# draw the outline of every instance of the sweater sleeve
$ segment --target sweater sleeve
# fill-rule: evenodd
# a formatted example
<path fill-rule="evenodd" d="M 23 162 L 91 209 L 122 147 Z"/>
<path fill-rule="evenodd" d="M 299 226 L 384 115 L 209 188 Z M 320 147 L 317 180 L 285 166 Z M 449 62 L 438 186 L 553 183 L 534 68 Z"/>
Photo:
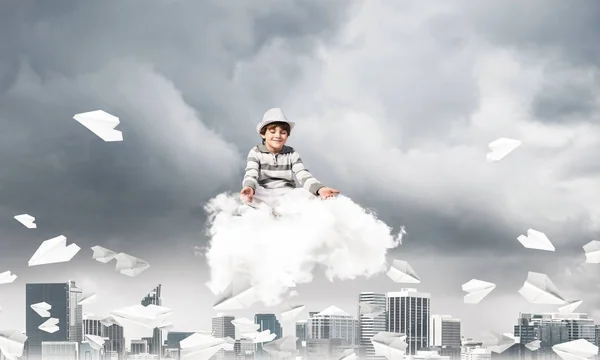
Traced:
<path fill-rule="evenodd" d="M 324 185 L 319 182 L 309 171 L 304 165 L 302 160 L 298 152 L 294 151 L 292 155 L 292 170 L 299 182 L 302 187 L 314 195 L 318 195 L 317 193 Z"/>
<path fill-rule="evenodd" d="M 243 180 L 242 187 L 250 186 L 254 191 L 257 189 L 260 171 L 260 162 L 259 158 L 260 154 L 256 148 L 252 148 L 249 153 L 247 157 L 247 164 L 245 170 L 245 174 Z"/>

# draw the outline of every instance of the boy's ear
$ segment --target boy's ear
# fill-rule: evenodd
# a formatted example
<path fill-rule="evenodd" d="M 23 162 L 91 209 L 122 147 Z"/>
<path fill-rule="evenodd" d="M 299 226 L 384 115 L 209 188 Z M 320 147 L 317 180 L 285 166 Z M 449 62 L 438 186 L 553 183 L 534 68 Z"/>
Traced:
<path fill-rule="evenodd" d="M 262 139 L 266 139 L 266 135 L 261 135 L 263 134 L 260 135 Z"/>

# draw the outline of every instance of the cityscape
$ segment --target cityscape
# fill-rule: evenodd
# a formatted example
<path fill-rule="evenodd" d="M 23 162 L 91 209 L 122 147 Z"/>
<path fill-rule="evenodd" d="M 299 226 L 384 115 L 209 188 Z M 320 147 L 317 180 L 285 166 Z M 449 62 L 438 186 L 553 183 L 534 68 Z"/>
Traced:
<path fill-rule="evenodd" d="M 120 316 L 97 316 L 84 314 L 83 291 L 72 280 L 65 283 L 26 283 L 26 318 L 25 341 L 21 344 L 22 352 L 17 351 L 18 334 L 2 333 L 0 360 L 159 360 L 163 359 L 258 360 L 286 359 L 307 360 L 325 360 L 358 359 L 362 360 L 431 359 L 466 360 L 509 359 L 560 359 L 553 346 L 577 340 L 584 340 L 595 345 L 600 344 L 600 327 L 585 313 L 519 313 L 511 333 L 499 334 L 489 333 L 499 339 L 475 339 L 462 337 L 461 320 L 449 315 L 431 314 L 431 294 L 408 288 L 386 293 L 362 292 L 357 295 L 357 314 L 348 314 L 334 305 L 320 311 L 308 309 L 308 317 L 304 319 L 299 316 L 304 306 L 297 307 L 294 315 L 295 329 L 284 329 L 281 323 L 283 314 L 265 313 L 255 314 L 253 319 L 238 318 L 222 313 L 212 318 L 212 329 L 201 336 L 212 338 L 212 343 L 198 346 L 204 351 L 192 350 L 183 346 L 184 340 L 193 338 L 198 332 L 175 329 L 163 322 L 151 330 L 153 335 L 139 339 L 127 339 Z M 139 301 L 143 308 L 162 307 L 162 284 L 158 285 Z M 267 347 L 285 339 L 293 339 L 292 348 L 280 353 L 269 351 Z M 384 341 L 382 335 L 395 339 L 402 341 Z M 218 346 L 226 343 L 232 346 Z M 582 359 L 590 356 L 578 356 Z"/>

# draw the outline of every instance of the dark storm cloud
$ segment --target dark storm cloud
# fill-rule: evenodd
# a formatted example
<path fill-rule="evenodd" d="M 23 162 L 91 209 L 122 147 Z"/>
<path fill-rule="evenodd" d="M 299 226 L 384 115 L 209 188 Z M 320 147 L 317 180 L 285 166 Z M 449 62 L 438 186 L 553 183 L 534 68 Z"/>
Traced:
<path fill-rule="evenodd" d="M 575 65 L 598 66 L 597 60 L 600 55 L 600 47 L 597 40 L 600 33 L 600 3 L 593 0 L 586 0 L 579 2 L 574 7 L 571 3 L 558 0 L 544 1 L 540 0 L 523 2 L 515 0 L 507 1 L 477 2 L 464 1 L 465 12 L 470 14 L 475 30 L 498 45 L 534 51 L 545 50 L 558 51 L 563 60 Z"/>
<path fill-rule="evenodd" d="M 219 190 L 237 189 L 243 162 L 236 145 L 245 133 L 247 147 L 255 140 L 249 131 L 265 107 L 274 106 L 300 73 L 298 69 L 281 73 L 287 77 L 268 80 L 271 86 L 265 94 L 258 93 L 252 86 L 262 81 L 261 74 L 245 75 L 245 82 L 237 85 L 234 78 L 239 64 L 252 61 L 261 51 L 278 41 L 288 45 L 290 54 L 310 57 L 317 41 L 332 39 L 341 23 L 345 20 L 350 3 L 342 1 L 300 1 L 291 3 L 180 1 L 133 3 L 114 1 L 61 1 L 48 3 L 41 0 L 0 4 L 2 47 L 0 54 L 0 162 L 2 166 L 2 217 L 9 218 L 19 213 L 29 213 L 37 217 L 39 226 L 73 234 L 89 243 L 124 237 L 127 243 L 142 241 L 148 244 L 177 236 L 178 232 L 196 235 L 203 228 L 202 204 Z M 121 143 L 105 143 L 72 118 L 75 113 L 101 109 L 120 117 L 125 140 Z M 273 71 L 292 66 L 284 64 L 291 59 L 283 55 L 269 60 Z M 215 161 L 200 155 L 211 150 Z M 208 124 L 207 128 L 193 121 Z"/>

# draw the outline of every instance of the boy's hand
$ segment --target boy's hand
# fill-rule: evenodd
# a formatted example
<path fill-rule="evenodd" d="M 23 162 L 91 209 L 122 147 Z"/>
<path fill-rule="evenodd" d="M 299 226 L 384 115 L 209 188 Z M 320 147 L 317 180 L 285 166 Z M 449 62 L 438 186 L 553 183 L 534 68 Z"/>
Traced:
<path fill-rule="evenodd" d="M 248 186 L 246 186 L 240 191 L 242 201 L 249 202 L 251 202 L 253 198 L 254 193 L 254 189 Z"/>
<path fill-rule="evenodd" d="M 327 187 L 322 187 L 324 188 L 319 189 L 317 193 L 321 198 L 321 199 L 325 200 L 326 199 L 335 197 L 335 195 L 340 193 L 340 191 L 338 190 Z"/>

